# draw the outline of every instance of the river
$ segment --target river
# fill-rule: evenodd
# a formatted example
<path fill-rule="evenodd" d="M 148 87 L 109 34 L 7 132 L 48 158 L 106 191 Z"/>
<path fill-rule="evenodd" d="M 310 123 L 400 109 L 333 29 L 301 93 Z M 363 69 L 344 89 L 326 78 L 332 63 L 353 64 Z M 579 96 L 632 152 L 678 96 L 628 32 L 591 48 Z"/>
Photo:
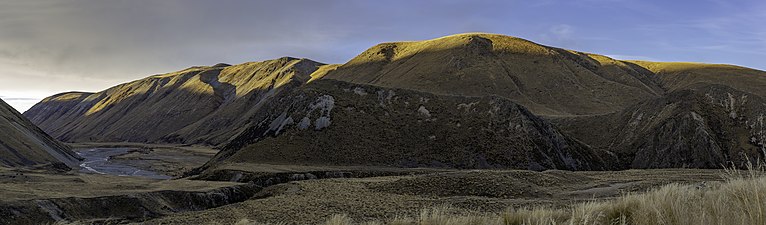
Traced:
<path fill-rule="evenodd" d="M 154 179 L 170 179 L 172 177 L 151 171 L 144 170 L 134 167 L 110 161 L 110 157 L 125 154 L 129 152 L 132 148 L 94 148 L 80 151 L 76 153 L 85 159 L 80 163 L 81 172 L 103 174 L 122 176 L 136 176 Z"/>

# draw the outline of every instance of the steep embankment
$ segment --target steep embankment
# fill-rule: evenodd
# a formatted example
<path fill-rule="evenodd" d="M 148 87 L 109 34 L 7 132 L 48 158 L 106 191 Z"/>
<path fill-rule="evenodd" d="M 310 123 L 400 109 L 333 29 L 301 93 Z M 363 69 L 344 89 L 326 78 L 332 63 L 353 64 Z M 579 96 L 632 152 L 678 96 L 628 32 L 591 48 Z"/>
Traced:
<path fill-rule="evenodd" d="M 675 167 L 718 168 L 731 163 L 742 166 L 748 159 L 755 160 L 766 158 L 766 124 L 764 120 L 766 113 L 766 72 L 737 66 L 713 64 L 630 61 L 628 63 L 645 68 L 653 73 L 659 79 L 660 83 L 669 93 L 660 98 L 645 101 L 612 114 L 570 117 L 553 117 L 547 118 L 566 133 L 586 143 L 592 148 L 608 150 L 619 154 L 624 168 L 652 168 Z"/>
<path fill-rule="evenodd" d="M 544 46 L 525 40 L 508 36 L 489 34 L 461 34 L 426 41 L 385 43 L 374 46 L 328 74 L 326 78 L 379 86 L 409 89 L 441 94 L 473 96 L 497 95 L 508 98 L 528 108 L 535 114 L 547 115 L 595 114 L 617 111 L 637 102 L 662 95 L 663 91 L 652 73 L 640 67 L 603 56 Z"/>
<path fill-rule="evenodd" d="M 670 93 L 661 98 L 645 101 L 617 113 L 591 116 L 554 118 L 550 120 L 566 133 L 586 143 L 592 148 L 608 150 L 620 156 L 624 168 L 666 168 L 670 167 L 719 168 L 730 163 L 743 166 L 748 159 L 753 160 L 766 158 L 766 125 L 763 120 L 766 113 L 766 102 L 759 96 L 723 85 L 709 85 L 691 90 L 679 90 Z"/>
<path fill-rule="evenodd" d="M 77 167 L 79 163 L 79 157 L 75 154 L 66 146 L 60 143 L 46 134 L 5 102 L 0 99 L 0 167 L 42 167 L 60 170 L 66 170 Z"/>
<path fill-rule="evenodd" d="M 248 63 L 232 66 L 221 63 L 211 67 L 194 67 L 177 72 L 153 76 L 143 79 L 119 85 L 97 93 L 65 93 L 49 97 L 37 104 L 25 113 L 28 118 L 58 139 L 71 142 L 90 141 L 120 141 L 143 142 L 169 141 L 174 142 L 216 144 L 224 142 L 239 131 L 240 126 L 246 125 L 255 110 L 272 96 L 284 89 L 300 85 L 310 79 L 312 73 L 323 64 L 306 59 L 280 58 L 280 59 Z"/>

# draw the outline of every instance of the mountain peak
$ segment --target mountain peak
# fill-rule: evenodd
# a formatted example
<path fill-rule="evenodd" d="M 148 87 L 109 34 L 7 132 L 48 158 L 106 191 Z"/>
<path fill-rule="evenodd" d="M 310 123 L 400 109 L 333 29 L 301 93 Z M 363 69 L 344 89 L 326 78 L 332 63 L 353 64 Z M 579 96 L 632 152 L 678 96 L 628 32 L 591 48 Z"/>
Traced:
<path fill-rule="evenodd" d="M 512 52 L 532 54 L 541 54 L 548 53 L 546 47 L 524 39 L 505 35 L 486 33 L 461 33 L 428 40 L 396 42 L 388 42 L 379 44 L 367 50 L 348 63 L 358 63 L 366 61 L 403 59 L 419 53 L 430 52 L 444 52 L 447 54 L 452 54 L 469 53 L 473 55 L 485 55 L 497 51 Z"/>
<path fill-rule="evenodd" d="M 650 79 L 650 72 L 636 69 L 625 64 L 607 57 L 545 46 L 519 38 L 504 35 L 481 33 L 466 33 L 421 41 L 383 43 L 372 47 L 336 69 L 328 73 L 326 78 L 379 86 L 409 89 L 440 94 L 475 96 L 497 95 L 511 99 L 527 107 L 535 113 L 553 115 L 608 113 L 624 107 L 634 101 L 644 100 L 655 96 L 662 91 L 658 84 Z"/>
<path fill-rule="evenodd" d="M 88 92 L 70 91 L 71 92 L 66 92 L 57 94 L 47 97 L 41 101 L 44 102 L 50 101 L 54 99 L 61 101 L 73 100 L 78 99 L 84 98 L 88 96 L 93 94 L 92 92 Z"/>

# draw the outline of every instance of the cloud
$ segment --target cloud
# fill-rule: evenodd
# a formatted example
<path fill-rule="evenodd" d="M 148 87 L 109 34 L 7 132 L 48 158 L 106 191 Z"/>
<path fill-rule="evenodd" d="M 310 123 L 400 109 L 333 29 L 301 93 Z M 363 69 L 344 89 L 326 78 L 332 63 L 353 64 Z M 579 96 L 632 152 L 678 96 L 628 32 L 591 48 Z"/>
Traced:
<path fill-rule="evenodd" d="M 20 97 L 13 98 L 15 97 L 8 97 L 0 96 L 0 98 L 1 98 L 7 101 L 38 101 L 42 100 L 39 98 L 34 98 Z"/>
<path fill-rule="evenodd" d="M 45 1 L 4 3 L 0 24 L 3 30 L 0 40 L 1 55 L 5 60 L 56 76 L 71 74 L 88 77 L 122 77 L 129 73 L 138 73 L 131 76 L 145 76 L 147 71 L 165 71 L 171 68 L 178 69 L 189 66 L 193 63 L 205 64 L 224 60 L 241 60 L 249 53 L 252 58 L 271 57 L 279 54 L 266 46 L 283 46 L 281 52 L 288 52 L 292 49 L 310 49 L 312 45 L 327 41 L 335 33 L 330 26 L 321 26 L 318 21 L 307 18 L 314 16 L 318 17 L 323 8 L 331 8 L 333 4 L 303 2 L 286 11 L 288 4 L 241 3 L 237 8 L 232 1 L 213 2 L 191 1 L 123 1 L 117 2 L 64 0 L 60 1 Z M 284 19 L 289 15 L 296 19 Z M 275 20 L 258 19 L 271 17 Z M 260 15 L 253 18 L 246 15 Z"/>
<path fill-rule="evenodd" d="M 571 38 L 571 36 L 574 32 L 574 28 L 572 26 L 565 24 L 559 24 L 561 25 L 557 25 L 550 28 L 550 32 L 559 38 Z"/>
<path fill-rule="evenodd" d="M 12 107 L 17 111 L 21 113 L 25 112 L 26 111 L 35 105 L 35 104 L 40 101 L 25 101 L 9 100 L 3 99 L 6 103 Z"/>
<path fill-rule="evenodd" d="M 386 2 L 333 0 L 327 1 L 296 0 L 272 1 L 223 0 L 219 1 L 195 0 L 141 0 L 119 1 L 84 0 L 40 0 L 36 1 L 0 1 L 0 91 L 23 91 L 32 89 L 50 94 L 66 91 L 99 91 L 113 85 L 155 74 L 175 71 L 195 65 L 209 65 L 221 62 L 232 64 L 270 59 L 286 56 L 303 57 L 327 63 L 342 63 L 375 44 L 386 41 L 428 39 L 461 32 L 480 31 L 492 32 L 498 22 L 498 17 L 515 10 L 508 7 L 515 2 L 464 1 L 415 2 L 400 0 Z"/>
<path fill-rule="evenodd" d="M 154 74 L 170 72 L 196 65 L 207 65 L 223 62 L 232 64 L 289 56 L 310 58 L 324 63 L 343 63 L 367 48 L 382 42 L 428 39 L 463 32 L 490 32 L 518 36 L 549 45 L 583 51 L 619 53 L 623 55 L 658 56 L 669 59 L 703 60 L 714 61 L 729 60 L 744 65 L 766 67 L 760 58 L 766 51 L 766 27 L 760 25 L 766 18 L 765 3 L 731 4 L 721 0 L 688 4 L 617 0 L 595 0 L 579 1 L 545 0 L 534 2 L 516 0 L 506 1 L 477 0 L 419 1 L 395 0 L 387 1 L 309 0 L 259 1 L 235 0 L 210 1 L 206 0 L 141 0 L 119 1 L 85 0 L 37 0 L 33 1 L 0 1 L 0 92 L 33 90 L 48 95 L 65 91 L 98 91 L 117 84 Z M 10 96 L 36 98 L 37 95 Z M 718 50 L 710 46 L 722 46 Z"/>
<path fill-rule="evenodd" d="M 168 72 L 195 65 L 205 65 L 220 62 L 237 63 L 289 56 L 304 57 L 328 63 L 343 63 L 366 48 L 383 41 L 431 38 L 460 32 L 479 31 L 492 25 L 484 15 L 501 15 L 504 6 L 488 1 L 411 2 L 407 1 L 379 2 L 290 0 L 286 1 L 260 1 L 226 0 L 222 1 L 182 0 L 153 1 L 145 0 L 117 1 L 83 0 L 43 0 L 37 1 L 0 2 L 0 61 L 23 70 L 34 71 L 50 76 L 64 77 L 73 75 L 93 79 L 135 79 L 154 73 Z M 421 14 L 424 9 L 429 10 L 428 15 Z M 397 7 L 405 4 L 411 7 Z"/>
<path fill-rule="evenodd" d="M 6 96 L 2 95 L 4 96 L 0 96 L 0 100 L 1 99 L 15 109 L 20 112 L 23 112 L 27 110 L 37 103 L 42 100 L 42 98 L 38 98 L 16 97 L 10 97 Z"/>
<path fill-rule="evenodd" d="M 541 35 L 541 41 L 548 44 L 560 47 L 567 48 L 577 48 L 579 42 L 581 38 L 575 36 L 575 27 L 571 25 L 565 24 L 557 24 L 548 28 L 546 32 Z"/>

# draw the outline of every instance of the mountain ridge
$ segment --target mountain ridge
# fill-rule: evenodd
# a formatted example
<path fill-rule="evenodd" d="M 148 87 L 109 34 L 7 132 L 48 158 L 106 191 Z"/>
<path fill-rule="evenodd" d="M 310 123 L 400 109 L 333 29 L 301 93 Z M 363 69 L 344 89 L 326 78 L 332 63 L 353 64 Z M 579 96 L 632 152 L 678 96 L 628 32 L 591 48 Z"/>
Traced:
<path fill-rule="evenodd" d="M 387 166 L 441 166 L 467 168 L 503 167 L 525 169 L 613 169 L 681 167 L 718 167 L 723 163 L 744 163 L 741 154 L 756 158 L 766 158 L 755 150 L 762 148 L 766 133 L 760 126 L 765 109 L 759 105 L 766 94 L 766 76 L 764 71 L 728 65 L 617 60 L 606 56 L 540 45 L 524 39 L 494 34 L 469 33 L 422 41 L 380 43 L 343 64 L 324 64 L 305 59 L 286 57 L 272 60 L 214 67 L 195 67 L 172 73 L 153 76 L 92 94 L 72 93 L 53 96 L 58 102 L 47 98 L 25 114 L 54 136 L 66 141 L 133 141 L 215 145 L 224 149 L 199 172 L 212 172 L 221 163 L 275 163 L 376 164 L 396 162 Z M 437 130 L 453 138 L 474 137 L 469 134 L 456 135 L 460 129 L 473 129 L 490 134 L 473 138 L 487 143 L 459 142 L 460 150 L 442 146 L 442 151 L 419 145 L 433 140 L 416 132 L 423 129 Z M 492 125 L 505 119 L 494 117 L 497 111 L 536 125 L 514 131 L 525 135 L 517 136 L 509 128 Z M 483 105 L 468 122 L 457 122 L 473 102 Z M 680 155 L 697 154 L 699 158 L 657 160 L 658 155 Z M 354 163 L 349 145 L 369 154 Z M 645 127 L 630 134 L 618 130 L 635 122 Z M 574 155 L 582 166 L 566 165 L 567 154 Z M 131 94 L 130 88 L 151 90 L 160 94 Z M 634 115 L 656 115 L 648 122 L 636 122 Z M 331 138 L 346 145 L 321 144 L 320 137 Z M 680 138 L 673 148 L 664 148 L 666 138 Z M 504 149 L 489 143 L 509 142 L 509 148 Z M 376 145 L 393 151 L 389 154 L 369 147 Z M 83 119 L 97 117 L 108 114 L 98 123 Z M 316 127 L 315 133 L 307 137 L 307 127 Z M 711 135 L 714 130 L 728 131 L 726 135 Z M 710 110 L 690 111 L 678 105 Z M 379 140 L 360 146 L 358 140 Z M 384 130 L 369 129 L 364 124 L 379 126 Z M 130 100 L 130 96 L 143 96 L 141 101 Z M 398 98 L 402 99 L 395 108 L 390 105 Z M 508 162 L 489 162 L 504 157 Z M 392 138 L 398 131 L 401 141 Z M 706 132 L 689 134 L 693 129 Z M 374 137 L 381 132 L 388 138 Z M 357 130 L 347 134 L 341 129 Z M 391 114 L 401 118 L 392 120 Z"/>
<path fill-rule="evenodd" d="M 310 79 L 310 74 L 321 64 L 310 60 L 284 57 L 279 59 L 222 67 L 193 67 L 172 73 L 155 75 L 149 77 L 118 85 L 103 91 L 90 94 L 86 93 L 64 93 L 47 98 L 27 111 L 25 115 L 37 123 L 50 134 L 64 141 L 134 141 L 138 142 L 159 141 L 166 137 L 172 139 L 172 132 L 191 132 L 182 128 L 195 124 L 215 113 L 228 113 L 220 108 L 234 107 L 241 111 L 242 107 L 231 104 L 249 101 L 258 101 L 294 81 L 302 83 Z M 140 127 L 146 124 L 153 124 L 158 132 L 153 132 Z M 210 145 L 222 141 L 226 137 L 211 137 Z M 208 141 L 203 137 L 198 137 L 202 143 Z M 182 114 L 191 111 L 199 113 Z"/>
<path fill-rule="evenodd" d="M 610 112 L 624 106 L 618 99 L 625 98 L 634 101 L 655 97 L 663 91 L 647 75 L 639 73 L 624 65 L 608 65 L 602 67 L 600 62 L 583 53 L 540 45 L 523 39 L 500 35 L 471 33 L 415 42 L 394 42 L 381 44 L 374 46 L 327 75 L 326 78 L 342 80 L 357 83 L 410 89 L 442 94 L 457 94 L 471 96 L 494 94 L 509 98 L 524 105 L 537 114 L 586 114 Z M 564 98 L 557 93 L 577 93 L 570 102 L 558 102 L 557 98 Z M 558 89 L 556 93 L 540 93 Z M 623 89 L 622 93 L 616 93 L 616 89 Z"/>

